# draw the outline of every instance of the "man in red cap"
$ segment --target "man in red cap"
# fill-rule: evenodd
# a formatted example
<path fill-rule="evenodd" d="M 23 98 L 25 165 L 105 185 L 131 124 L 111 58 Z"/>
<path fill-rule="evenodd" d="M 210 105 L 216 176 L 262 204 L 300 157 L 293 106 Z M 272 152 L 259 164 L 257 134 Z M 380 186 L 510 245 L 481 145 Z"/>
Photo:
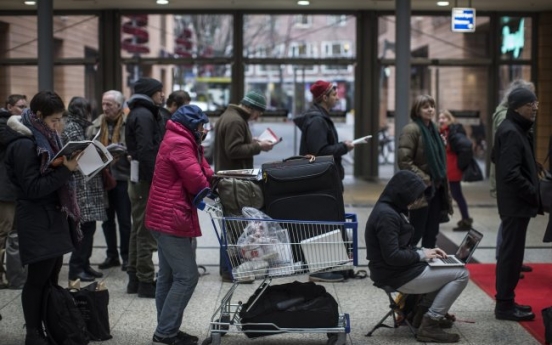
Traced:
<path fill-rule="evenodd" d="M 326 81 L 318 80 L 310 88 L 313 98 L 313 104 L 305 113 L 295 118 L 294 122 L 302 132 L 299 152 L 300 156 L 310 154 L 315 156 L 332 155 L 339 172 L 342 181 L 344 177 L 344 169 L 342 165 L 342 156 L 346 154 L 355 147 L 350 140 L 339 142 L 337 131 L 333 122 L 329 115 L 329 111 L 334 107 L 338 100 L 336 88 L 332 83 Z M 313 281 L 332 282 L 345 280 L 342 274 L 331 272 L 311 274 L 309 279 Z"/>

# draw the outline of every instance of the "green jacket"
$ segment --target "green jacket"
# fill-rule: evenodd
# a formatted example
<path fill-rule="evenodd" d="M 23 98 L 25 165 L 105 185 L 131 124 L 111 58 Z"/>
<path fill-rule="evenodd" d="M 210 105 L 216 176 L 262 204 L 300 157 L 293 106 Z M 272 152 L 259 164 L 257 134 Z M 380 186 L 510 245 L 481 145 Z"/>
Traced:
<path fill-rule="evenodd" d="M 247 169 L 253 168 L 253 157 L 261 152 L 261 148 L 258 142 L 254 141 L 249 126 L 248 122 L 250 115 L 246 110 L 236 105 L 230 104 L 226 110 L 215 124 L 215 146 L 214 155 L 215 171 L 224 170 Z"/>

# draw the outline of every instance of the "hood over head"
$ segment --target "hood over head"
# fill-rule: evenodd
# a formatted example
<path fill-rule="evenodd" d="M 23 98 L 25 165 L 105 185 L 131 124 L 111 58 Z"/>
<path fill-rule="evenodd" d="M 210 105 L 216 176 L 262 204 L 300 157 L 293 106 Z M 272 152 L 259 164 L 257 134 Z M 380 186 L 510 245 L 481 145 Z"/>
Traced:
<path fill-rule="evenodd" d="M 407 170 L 400 170 L 391 179 L 385 188 L 377 202 L 384 202 L 392 204 L 399 208 L 401 210 L 406 210 L 409 205 L 426 193 L 431 193 L 431 187 L 428 187 L 419 176 L 412 172 Z"/>

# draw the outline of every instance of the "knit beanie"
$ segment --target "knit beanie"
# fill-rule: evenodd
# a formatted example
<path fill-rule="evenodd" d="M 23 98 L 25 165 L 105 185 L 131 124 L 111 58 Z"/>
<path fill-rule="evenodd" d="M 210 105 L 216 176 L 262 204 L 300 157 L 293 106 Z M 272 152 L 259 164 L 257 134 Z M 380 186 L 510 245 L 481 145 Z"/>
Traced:
<path fill-rule="evenodd" d="M 157 92 L 163 90 L 163 84 L 159 81 L 155 79 L 151 78 L 139 78 L 134 85 L 134 94 L 143 94 L 149 97 L 153 96 Z"/>
<path fill-rule="evenodd" d="M 255 109 L 259 111 L 265 111 L 266 109 L 266 99 L 264 95 L 259 91 L 255 90 L 252 90 L 247 93 L 241 101 L 240 103 L 248 107 Z"/>
<path fill-rule="evenodd" d="M 511 91 L 508 97 L 508 107 L 513 110 L 517 109 L 526 104 L 531 103 L 537 100 L 536 95 L 531 91 L 525 88 L 518 88 Z"/>
<path fill-rule="evenodd" d="M 325 94 L 329 93 L 334 87 L 335 86 L 331 83 L 326 81 L 320 80 L 311 85 L 310 90 L 310 91 L 313 96 L 314 103 L 315 102 L 319 102 Z"/>

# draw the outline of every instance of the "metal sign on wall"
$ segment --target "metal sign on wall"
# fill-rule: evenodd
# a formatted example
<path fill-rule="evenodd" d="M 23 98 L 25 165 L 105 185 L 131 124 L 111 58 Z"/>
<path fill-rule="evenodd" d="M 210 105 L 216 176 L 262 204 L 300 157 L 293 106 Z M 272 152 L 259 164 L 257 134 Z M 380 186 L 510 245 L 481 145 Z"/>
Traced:
<path fill-rule="evenodd" d="M 451 16 L 451 28 L 453 32 L 475 32 L 476 16 L 476 12 L 475 8 L 453 8 Z"/>

